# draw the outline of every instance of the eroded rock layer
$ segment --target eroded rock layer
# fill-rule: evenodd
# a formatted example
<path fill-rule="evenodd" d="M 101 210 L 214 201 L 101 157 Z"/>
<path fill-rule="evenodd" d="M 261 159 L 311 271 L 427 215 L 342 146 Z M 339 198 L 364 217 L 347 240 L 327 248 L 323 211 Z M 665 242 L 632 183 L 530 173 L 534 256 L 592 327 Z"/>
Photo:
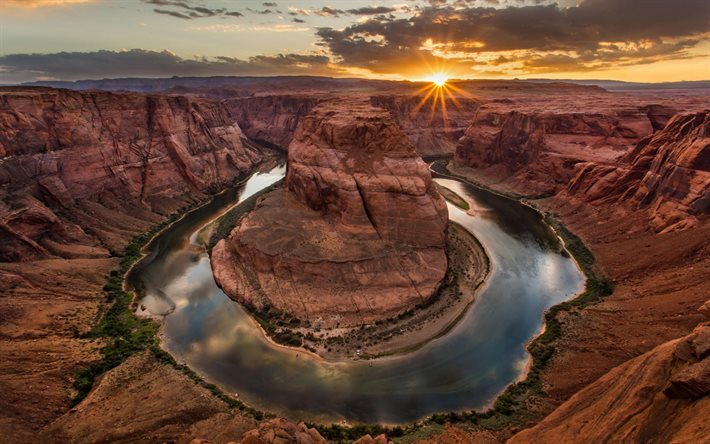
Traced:
<path fill-rule="evenodd" d="M 269 193 L 229 236 L 214 247 L 212 264 L 216 280 L 232 298 L 260 309 L 269 306 L 324 325 L 353 325 L 393 316 L 429 299 L 437 289 L 446 272 L 445 239 L 448 217 L 445 201 L 434 189 L 428 167 L 386 111 L 374 108 L 365 99 L 341 104 L 330 102 L 319 105 L 303 122 L 289 147 L 289 161 L 285 187 Z"/>
<path fill-rule="evenodd" d="M 587 442 L 703 442 L 710 432 L 707 417 L 710 401 L 710 323 L 700 324 L 689 336 L 665 343 L 644 354 L 621 365 L 577 393 L 536 426 L 515 435 L 508 443 L 553 442 L 573 442 L 581 440 Z"/>
<path fill-rule="evenodd" d="M 663 130 L 643 140 L 616 165 L 602 165 L 587 163 L 578 165 L 576 175 L 567 190 L 568 194 L 588 202 L 620 203 L 648 210 L 654 227 L 660 231 L 687 228 L 694 225 L 710 211 L 710 115 L 707 111 L 693 114 L 678 115 L 671 120 Z"/>
<path fill-rule="evenodd" d="M 622 110 L 608 114 L 554 113 L 521 112 L 515 111 L 505 112 L 481 110 L 467 129 L 457 145 L 454 160 L 457 165 L 474 168 L 484 176 L 489 176 L 493 182 L 507 183 L 517 192 L 527 195 L 553 194 L 565 187 L 574 174 L 574 167 L 577 163 L 587 161 L 614 160 L 623 154 L 642 138 L 652 134 L 655 125 L 662 123 L 665 117 L 665 108 L 657 107 L 652 109 Z"/>
<path fill-rule="evenodd" d="M 253 167 L 262 155 L 243 144 L 243 134 L 226 108 L 215 102 L 191 100 L 185 97 L 37 89 L 10 89 L 0 92 L 0 260 L 21 260 L 54 256 L 67 257 L 92 257 L 108 255 L 108 248 L 119 252 L 126 240 L 176 210 L 220 189 Z"/>

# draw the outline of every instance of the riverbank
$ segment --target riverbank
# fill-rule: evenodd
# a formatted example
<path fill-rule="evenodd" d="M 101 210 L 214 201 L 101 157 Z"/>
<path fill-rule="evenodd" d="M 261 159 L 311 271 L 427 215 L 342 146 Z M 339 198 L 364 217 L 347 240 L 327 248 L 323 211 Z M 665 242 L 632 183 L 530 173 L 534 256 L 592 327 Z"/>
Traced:
<path fill-rule="evenodd" d="M 274 346 L 294 348 L 330 362 L 366 359 L 374 359 L 409 352 L 444 334 L 454 326 L 474 301 L 478 290 L 484 282 L 489 270 L 489 259 L 481 245 L 472 234 L 458 224 L 451 222 L 447 238 L 448 271 L 441 286 L 432 298 L 393 318 L 378 321 L 374 324 L 348 328 L 325 328 L 277 311 L 272 308 L 258 311 L 251 307 L 243 306 L 257 322 L 267 340 Z M 253 208 L 258 198 L 279 185 L 275 184 L 226 212 L 202 229 L 199 237 L 208 251 L 223 237 L 227 235 L 245 214 Z M 451 192 L 447 193 L 465 203 L 464 199 Z"/>

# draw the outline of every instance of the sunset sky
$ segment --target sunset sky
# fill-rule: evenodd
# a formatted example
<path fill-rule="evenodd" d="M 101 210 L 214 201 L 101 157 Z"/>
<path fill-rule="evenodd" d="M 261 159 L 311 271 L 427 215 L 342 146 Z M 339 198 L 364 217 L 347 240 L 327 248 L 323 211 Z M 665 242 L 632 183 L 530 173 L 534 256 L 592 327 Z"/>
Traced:
<path fill-rule="evenodd" d="M 306 1 L 93 0 L 0 0 L 0 84 L 52 79 L 67 80 L 141 76 L 150 77 L 229 75 L 290 75 L 299 74 L 420 80 L 439 72 L 458 78 L 586 78 L 652 82 L 710 79 L 710 0 L 405 0 L 383 1 L 354 0 Z"/>

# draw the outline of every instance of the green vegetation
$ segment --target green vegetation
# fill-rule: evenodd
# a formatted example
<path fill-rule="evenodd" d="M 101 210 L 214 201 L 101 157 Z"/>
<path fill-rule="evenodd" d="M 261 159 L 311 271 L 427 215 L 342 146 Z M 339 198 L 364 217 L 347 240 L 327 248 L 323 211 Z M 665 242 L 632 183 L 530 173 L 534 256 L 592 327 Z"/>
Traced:
<path fill-rule="evenodd" d="M 464 211 L 468 211 L 470 208 L 470 204 L 462 197 L 458 194 L 452 190 L 435 182 L 434 181 L 435 187 L 440 194 L 448 201 L 452 203 Z"/>
<path fill-rule="evenodd" d="M 139 318 L 130 310 L 133 297 L 132 293 L 123 290 L 123 278 L 130 268 L 141 256 L 140 250 L 142 246 L 166 225 L 177 218 L 176 214 L 165 222 L 154 227 L 148 232 L 133 239 L 126 248 L 118 269 L 111 272 L 108 282 L 103 288 L 108 302 L 112 302 L 111 306 L 104 312 L 99 321 L 91 330 L 80 337 L 87 339 L 98 339 L 103 341 L 104 345 L 100 350 L 101 360 L 78 372 L 74 385 L 77 393 L 72 402 L 74 406 L 87 396 L 98 376 L 122 363 L 129 357 L 138 352 L 145 350 L 150 346 L 157 343 L 156 335 L 159 325 L 152 320 Z"/>
<path fill-rule="evenodd" d="M 270 416 L 227 395 L 215 385 L 207 382 L 187 366 L 179 363 L 167 352 L 160 348 L 157 334 L 160 324 L 150 319 L 136 317 L 132 309 L 133 293 L 123 289 L 123 281 L 133 265 L 142 257 L 141 250 L 155 235 L 201 203 L 195 201 L 192 205 L 184 207 L 161 223 L 154 226 L 147 232 L 134 238 L 126 247 L 117 269 L 111 271 L 109 279 L 103 288 L 110 306 L 104 311 L 99 311 L 99 321 L 86 333 L 79 336 L 83 338 L 102 341 L 103 345 L 100 350 L 101 360 L 77 372 L 73 388 L 78 392 L 72 401 L 72 405 L 76 405 L 84 399 L 91 390 L 97 378 L 104 373 L 118 366 L 131 356 L 144 351 L 149 351 L 158 361 L 171 366 L 185 374 L 192 380 L 226 403 L 229 407 L 238 409 L 259 420 Z"/>
<path fill-rule="evenodd" d="M 593 304 L 612 293 L 613 287 L 610 281 L 602 276 L 594 265 L 596 259 L 580 238 L 572 233 L 552 215 L 545 215 L 545 221 L 554 228 L 563 241 L 567 249 L 576 260 L 587 279 L 585 291 L 572 300 L 551 307 L 545 314 L 545 331 L 527 347 L 532 359 L 531 367 L 525 380 L 511 385 L 498 397 L 492 409 L 485 412 L 475 412 L 436 414 L 427 419 L 429 423 L 442 424 L 446 422 L 468 422 L 486 429 L 499 430 L 512 425 L 522 425 L 535 417 L 527 408 L 527 401 L 534 397 L 543 395 L 541 380 L 541 375 L 556 352 L 556 342 L 561 336 L 562 330 L 558 315 L 563 312 L 570 312 Z"/>
<path fill-rule="evenodd" d="M 243 216 L 254 208 L 258 199 L 262 196 L 283 184 L 283 179 L 282 179 L 254 194 L 221 216 L 218 220 L 214 222 L 215 227 L 209 240 L 207 248 L 210 251 L 219 240 L 226 238 L 238 223 Z"/>

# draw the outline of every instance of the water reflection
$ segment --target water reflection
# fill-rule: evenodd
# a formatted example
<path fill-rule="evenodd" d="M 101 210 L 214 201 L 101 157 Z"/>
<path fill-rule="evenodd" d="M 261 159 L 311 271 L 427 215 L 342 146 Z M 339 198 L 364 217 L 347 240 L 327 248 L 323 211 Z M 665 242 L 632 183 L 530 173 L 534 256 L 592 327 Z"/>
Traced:
<path fill-rule="evenodd" d="M 441 184 L 452 189 L 471 203 L 472 215 L 449 204 L 450 218 L 464 226 L 478 237 L 491 258 L 491 273 L 476 302 L 452 331 L 410 354 L 371 362 L 328 363 L 307 358 L 300 352 L 269 346 L 251 318 L 215 285 L 207 254 L 188 241 L 200 227 L 230 206 L 230 202 L 220 202 L 186 218 L 155 241 L 151 247 L 155 253 L 131 278 L 142 290 L 143 302 L 151 313 L 165 314 L 164 332 L 165 346 L 176 357 L 231 392 L 236 392 L 250 404 L 293 418 L 324 421 L 342 419 L 393 423 L 416 419 L 434 412 L 485 407 L 507 385 L 519 377 L 527 361 L 524 345 L 541 327 L 543 310 L 568 298 L 583 287 L 583 278 L 573 262 L 560 254 L 556 237 L 533 210 L 510 200 L 449 179 L 435 179 Z M 255 176 L 240 190 L 236 191 L 231 202 L 240 201 L 283 176 L 283 168 L 266 175 Z"/>

